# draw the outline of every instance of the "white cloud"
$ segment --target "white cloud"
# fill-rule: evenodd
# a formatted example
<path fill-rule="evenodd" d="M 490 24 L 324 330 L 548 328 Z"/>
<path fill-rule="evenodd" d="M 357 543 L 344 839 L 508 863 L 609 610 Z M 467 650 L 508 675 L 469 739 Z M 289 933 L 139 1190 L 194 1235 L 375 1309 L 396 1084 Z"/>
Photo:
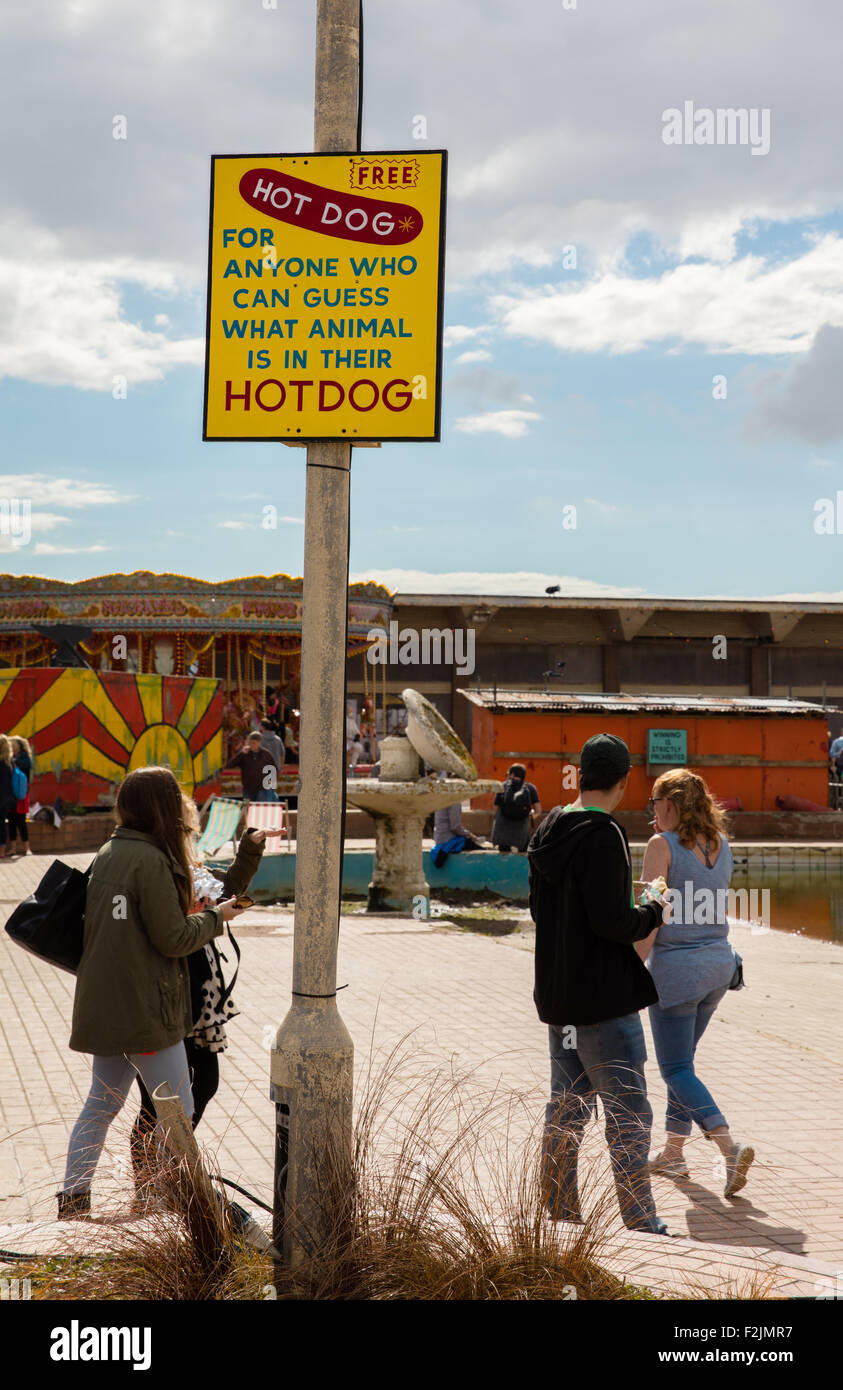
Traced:
<path fill-rule="evenodd" d="M 545 588 L 559 583 L 562 597 L 601 596 L 626 597 L 639 595 L 643 590 L 606 585 L 575 577 L 535 572 L 451 572 L 435 573 L 419 570 L 378 568 L 358 571 L 351 575 L 351 582 L 377 581 L 395 593 L 427 594 L 503 595 L 545 597 Z"/>
<path fill-rule="evenodd" d="M 125 316 L 123 290 L 134 285 L 149 294 L 171 296 L 190 287 L 174 266 L 120 257 L 96 261 L 66 257 L 56 237 L 40 229 L 14 227 L 7 223 L 0 229 L 0 379 L 4 376 L 52 386 L 70 386 L 86 390 L 112 391 L 115 376 L 126 377 L 130 391 L 133 384 L 161 379 L 170 366 L 202 363 L 205 343 L 201 338 L 181 339 L 167 337 L 164 332 L 144 329 Z"/>
<path fill-rule="evenodd" d="M 429 113 L 431 139 L 450 147 L 449 268 L 483 275 L 521 263 L 548 264 L 563 244 L 575 243 L 602 258 L 619 249 L 636 226 L 651 228 L 660 244 L 725 257 L 732 230 L 747 214 L 773 218 L 821 215 L 839 203 L 837 148 L 841 102 L 835 0 L 779 6 L 771 22 L 769 0 L 708 0 L 707 6 L 670 5 L 664 0 L 605 0 L 567 13 L 560 0 L 540 0 L 521 8 L 498 0 L 375 0 L 366 21 L 366 59 L 377 80 L 377 99 L 367 111 L 367 140 L 374 149 L 409 135 L 410 109 Z M 253 149 L 269 109 L 289 149 L 309 147 L 312 113 L 313 6 L 290 4 L 233 6 L 228 0 L 147 0 L 143 6 L 116 5 L 105 0 L 63 0 L 45 28 L 41 4 L 2 7 L 7 108 L 27 112 L 4 159 L 5 202 L 70 237 L 74 255 L 111 258 L 118 248 L 138 260 L 179 260 L 187 272 L 203 255 L 209 149 Z M 773 148 L 766 159 L 752 159 L 746 149 L 667 148 L 662 141 L 662 111 L 690 96 L 710 106 L 743 104 L 773 107 Z M 128 115 L 128 140 L 112 141 L 110 123 L 115 111 Z M 32 101 L 32 72 L 37 70 L 39 99 Z"/>
<path fill-rule="evenodd" d="M 26 552 L 31 541 L 35 539 L 34 554 L 77 554 L 109 549 L 102 545 L 65 547 L 42 541 L 38 537 L 70 522 L 71 518 L 48 508 L 58 505 L 78 512 L 91 507 L 124 503 L 134 500 L 133 494 L 119 492 L 110 485 L 63 477 L 53 478 L 43 474 L 0 474 L 0 553 Z M 27 536 L 26 546 L 15 545 L 14 534 Z"/>
<path fill-rule="evenodd" d="M 270 530 L 274 528 L 266 527 L 256 521 L 229 519 L 217 523 L 218 527 L 239 531 L 254 530 Z M 287 515 L 276 516 L 276 522 L 304 526 L 305 518 Z"/>
<path fill-rule="evenodd" d="M 107 551 L 112 548 L 99 544 L 77 547 L 65 547 L 57 546 L 44 542 L 37 542 L 34 548 L 34 553 L 38 555 L 66 555 L 96 553 Z"/>
<path fill-rule="evenodd" d="M 486 412 L 476 415 L 463 417 L 457 420 L 455 427 L 458 431 L 469 434 L 482 433 L 497 433 L 509 438 L 522 438 L 528 433 L 528 422 L 539 420 L 543 417 L 535 412 L 513 409 Z"/>
<path fill-rule="evenodd" d="M 822 324 L 843 327 L 843 239 L 829 233 L 794 261 L 772 264 L 760 256 L 745 256 L 729 264 L 683 264 L 652 278 L 635 278 L 616 272 L 605 273 L 581 288 L 556 287 L 549 292 L 532 291 L 494 296 L 491 301 L 507 333 L 574 351 L 628 353 L 662 342 L 700 346 L 712 352 L 768 355 L 807 351 Z"/>
<path fill-rule="evenodd" d="M 617 513 L 620 509 L 617 505 L 587 496 L 583 501 L 603 513 Z"/>
<path fill-rule="evenodd" d="M 0 474 L 0 498 L 16 497 L 29 500 L 31 504 L 50 504 L 76 509 L 102 505 L 113 505 L 136 500 L 136 494 L 120 491 L 110 485 L 92 481 L 60 477 L 51 477 L 42 473 L 18 474 Z M 65 520 L 68 518 L 59 517 L 55 520 Z"/>
<path fill-rule="evenodd" d="M 489 327 L 485 325 L 471 326 L 458 324 L 445 326 L 443 333 L 443 344 L 446 349 L 477 338 L 484 340 L 489 336 Z"/>
<path fill-rule="evenodd" d="M 455 358 L 455 363 L 461 365 L 492 360 L 492 354 L 484 349 L 477 349 L 465 351 Z"/>

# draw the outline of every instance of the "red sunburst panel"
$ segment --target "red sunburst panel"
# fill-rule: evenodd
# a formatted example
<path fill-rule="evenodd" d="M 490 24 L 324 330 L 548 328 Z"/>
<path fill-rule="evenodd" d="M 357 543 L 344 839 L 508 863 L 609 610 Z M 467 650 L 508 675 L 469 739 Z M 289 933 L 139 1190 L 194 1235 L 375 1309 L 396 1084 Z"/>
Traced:
<path fill-rule="evenodd" d="M 97 672 L 98 679 L 113 703 L 137 739 L 144 731 L 147 726 L 147 719 L 142 706 L 134 673 L 112 672 Z"/>
<path fill-rule="evenodd" d="M 39 759 L 44 759 L 51 749 L 69 740 L 80 736 L 105 755 L 123 767 L 127 767 L 130 751 L 119 743 L 85 706 L 78 704 L 44 728 L 38 730 L 36 753 Z"/>
<path fill-rule="evenodd" d="M 196 756 L 215 733 L 219 731 L 222 722 L 223 696 L 221 691 L 217 691 L 201 719 L 189 737 L 188 744 L 191 754 Z"/>
<path fill-rule="evenodd" d="M 162 706 L 164 723 L 176 727 L 189 695 L 193 688 L 193 683 L 183 679 L 177 684 L 170 681 L 164 681 Z"/>
<path fill-rule="evenodd" d="M 9 731 L 22 719 L 25 714 L 44 694 L 63 673 L 61 669 L 45 668 L 18 674 L 10 683 L 6 695 L 0 702 L 0 730 Z"/>

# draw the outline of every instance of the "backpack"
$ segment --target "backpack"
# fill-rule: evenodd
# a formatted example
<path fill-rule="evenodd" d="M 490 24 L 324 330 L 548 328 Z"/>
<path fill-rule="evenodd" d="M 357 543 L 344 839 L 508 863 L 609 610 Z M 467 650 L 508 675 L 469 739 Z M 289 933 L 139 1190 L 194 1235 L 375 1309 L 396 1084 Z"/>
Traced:
<path fill-rule="evenodd" d="M 505 783 L 500 811 L 507 820 L 522 821 L 529 816 L 532 804 L 529 792 L 525 783 L 515 779 L 510 779 Z"/>
<path fill-rule="evenodd" d="M 11 788 L 13 797 L 18 801 L 24 800 L 27 794 L 28 786 L 28 782 L 26 776 L 22 770 L 16 766 L 12 768 L 11 781 Z"/>

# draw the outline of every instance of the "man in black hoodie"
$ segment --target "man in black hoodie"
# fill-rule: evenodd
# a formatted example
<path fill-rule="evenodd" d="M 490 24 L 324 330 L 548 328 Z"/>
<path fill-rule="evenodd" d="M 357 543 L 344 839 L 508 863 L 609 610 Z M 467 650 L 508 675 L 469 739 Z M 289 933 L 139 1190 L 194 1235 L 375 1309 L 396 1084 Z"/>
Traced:
<path fill-rule="evenodd" d="M 651 977 L 632 945 L 662 923 L 662 907 L 656 902 L 634 907 L 631 862 L 626 833 L 611 813 L 620 804 L 627 786 L 630 761 L 628 746 L 614 735 L 600 734 L 588 740 L 581 752 L 580 796 L 570 805 L 554 807 L 537 830 L 529 845 L 530 909 L 536 928 L 534 1000 L 541 1020 L 549 1025 L 552 1095 L 546 1111 L 543 1154 L 547 1205 L 552 1219 L 581 1221 L 576 1165 L 584 1127 L 595 1112 L 597 1094 L 603 1102 L 607 1140 L 622 1219 L 628 1228 L 666 1234 L 666 1224 L 656 1215 L 647 1164 L 652 1120 L 643 1069 L 647 1053 L 639 1011 L 658 1000 Z"/>

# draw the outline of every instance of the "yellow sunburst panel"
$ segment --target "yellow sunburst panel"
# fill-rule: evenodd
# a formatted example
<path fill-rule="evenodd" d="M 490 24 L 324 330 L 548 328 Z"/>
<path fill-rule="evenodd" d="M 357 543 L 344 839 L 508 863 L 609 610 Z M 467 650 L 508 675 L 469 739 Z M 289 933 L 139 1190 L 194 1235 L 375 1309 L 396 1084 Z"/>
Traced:
<path fill-rule="evenodd" d="M 223 761 L 223 747 L 222 732 L 218 731 L 211 738 L 201 751 L 193 759 L 193 770 L 194 782 L 198 784 L 208 779 L 219 771 Z"/>
<path fill-rule="evenodd" d="M 159 725 L 163 722 L 163 679 L 161 675 L 145 674 L 138 674 L 135 679 L 138 693 L 145 718 L 148 726 Z"/>
<path fill-rule="evenodd" d="M 199 724 L 216 693 L 218 684 L 216 680 L 205 677 L 194 680 L 176 727 L 185 738 L 189 737 Z"/>
<path fill-rule="evenodd" d="M 169 767 L 186 793 L 192 793 L 195 784 L 194 763 L 187 742 L 177 729 L 159 722 L 143 731 L 132 750 L 127 772 L 152 765 Z"/>
<path fill-rule="evenodd" d="M 86 739 L 75 737 L 55 746 L 45 753 L 38 756 L 37 772 L 41 774 L 51 772 L 56 776 L 65 771 L 81 769 L 109 782 L 122 781 L 125 774 L 125 767 L 108 757 Z"/>
<path fill-rule="evenodd" d="M 129 750 L 134 742 L 134 735 L 124 719 L 109 697 L 95 672 L 68 668 L 30 708 L 24 718 L 33 730 L 43 729 L 80 703 L 86 707 L 108 731 L 114 739 Z"/>

